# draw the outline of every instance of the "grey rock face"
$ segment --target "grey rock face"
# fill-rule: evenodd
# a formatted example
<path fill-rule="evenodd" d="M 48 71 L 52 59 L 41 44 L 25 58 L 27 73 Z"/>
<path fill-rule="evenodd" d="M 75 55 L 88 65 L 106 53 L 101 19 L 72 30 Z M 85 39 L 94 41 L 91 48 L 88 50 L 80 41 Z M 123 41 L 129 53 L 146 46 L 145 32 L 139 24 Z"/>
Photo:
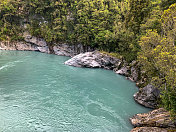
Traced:
<path fill-rule="evenodd" d="M 45 53 L 50 53 L 48 46 L 44 47 L 37 47 L 40 52 Z"/>
<path fill-rule="evenodd" d="M 59 44 L 55 46 L 54 45 L 53 49 L 56 55 L 68 56 L 72 56 L 71 57 L 81 53 L 88 52 L 90 52 L 94 50 L 90 47 L 86 47 L 86 48 L 82 45 L 81 44 L 75 45 L 63 44 Z"/>
<path fill-rule="evenodd" d="M 140 104 L 146 106 L 144 107 L 155 108 L 157 107 L 157 100 L 159 97 L 160 91 L 152 85 L 148 84 L 150 85 L 148 85 L 142 89 L 138 90 L 140 91 L 135 94 L 134 93 L 134 97 L 135 101 L 136 101 Z"/>
<path fill-rule="evenodd" d="M 67 65 L 78 67 L 82 67 L 97 68 L 102 68 L 100 67 L 107 69 L 111 69 L 115 68 L 115 64 L 120 62 L 120 60 L 116 58 L 108 56 L 97 51 L 93 51 L 95 52 L 90 52 L 82 53 L 76 56 L 65 62 L 66 66 Z"/>
<path fill-rule="evenodd" d="M 36 45 L 40 47 L 44 47 L 48 45 L 47 44 L 45 40 L 44 39 L 35 37 L 30 35 L 25 35 L 27 36 L 24 36 L 25 41 L 28 43 L 30 43 Z"/>
<path fill-rule="evenodd" d="M 84 46 L 80 44 L 75 45 L 63 44 L 55 44 L 55 46 L 51 46 L 49 47 L 44 39 L 35 37 L 28 34 L 30 33 L 26 32 L 24 34 L 24 38 L 25 42 L 20 41 L 18 42 L 0 42 L 0 50 L 24 50 L 35 51 L 39 51 L 45 53 L 53 53 L 57 55 L 68 56 L 74 56 L 80 53 L 83 53 L 89 51 L 93 51 L 93 48 L 92 48 L 88 46 Z"/>
<path fill-rule="evenodd" d="M 44 39 L 35 37 L 28 34 L 28 32 L 25 32 L 24 34 L 24 38 L 25 42 L 30 44 L 36 47 L 37 47 L 38 51 L 42 52 L 43 53 L 50 53 L 50 51 L 45 40 Z"/>
<path fill-rule="evenodd" d="M 66 44 L 62 44 L 60 45 L 54 46 L 53 49 L 56 55 L 67 56 L 74 56 L 75 55 L 74 48 L 73 46 L 70 46 Z"/>
<path fill-rule="evenodd" d="M 123 67 L 117 71 L 116 72 L 116 73 L 121 75 L 128 76 L 130 74 L 128 73 L 129 67 L 125 66 Z"/>
<path fill-rule="evenodd" d="M 131 70 L 131 78 L 135 83 L 138 79 L 139 74 L 136 68 L 134 67 L 132 67 Z"/>

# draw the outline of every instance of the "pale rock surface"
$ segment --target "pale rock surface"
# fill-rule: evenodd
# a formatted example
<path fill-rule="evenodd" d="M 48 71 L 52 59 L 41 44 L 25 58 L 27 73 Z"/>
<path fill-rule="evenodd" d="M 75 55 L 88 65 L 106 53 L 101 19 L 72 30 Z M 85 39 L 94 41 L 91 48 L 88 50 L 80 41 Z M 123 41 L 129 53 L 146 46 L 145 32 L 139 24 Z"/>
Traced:
<path fill-rule="evenodd" d="M 131 118 L 130 119 L 131 122 L 134 127 L 153 127 L 170 128 L 174 128 L 175 130 L 176 126 L 176 120 L 172 120 L 171 115 L 170 113 L 163 108 L 159 108 L 159 109 L 154 110 L 150 112 L 141 114 L 137 114 L 135 115 Z"/>
<path fill-rule="evenodd" d="M 78 67 L 97 68 L 99 68 L 112 69 L 116 67 L 116 65 L 118 65 L 121 60 L 114 57 L 109 56 L 104 54 L 97 51 L 93 51 L 95 52 L 90 52 L 82 53 L 78 55 L 75 56 L 69 60 L 64 63 L 67 65 Z"/>

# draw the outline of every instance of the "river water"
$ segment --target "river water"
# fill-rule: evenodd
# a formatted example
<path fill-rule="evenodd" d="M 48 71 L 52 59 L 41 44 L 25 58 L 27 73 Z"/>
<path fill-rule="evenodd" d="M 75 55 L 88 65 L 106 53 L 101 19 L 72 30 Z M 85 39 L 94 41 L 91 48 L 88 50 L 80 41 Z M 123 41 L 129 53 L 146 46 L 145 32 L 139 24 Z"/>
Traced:
<path fill-rule="evenodd" d="M 68 57 L 58 56 L 36 52 L 24 51 L 0 51 L 0 132 L 129 132 L 132 128 L 132 127 L 128 119 L 135 114 L 139 113 L 148 112 L 149 110 L 135 103 L 133 99 L 133 94 L 138 91 L 135 84 L 125 79 L 125 77 L 118 75 L 109 70 L 100 69 L 78 68 L 64 65 L 64 62 L 70 58 Z"/>

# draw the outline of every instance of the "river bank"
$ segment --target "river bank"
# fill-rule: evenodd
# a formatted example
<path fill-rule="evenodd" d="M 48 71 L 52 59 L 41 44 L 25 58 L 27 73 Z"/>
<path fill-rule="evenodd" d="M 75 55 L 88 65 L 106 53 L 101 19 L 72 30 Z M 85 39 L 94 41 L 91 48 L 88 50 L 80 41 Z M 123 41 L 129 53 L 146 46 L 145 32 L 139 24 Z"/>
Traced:
<path fill-rule="evenodd" d="M 129 64 L 123 60 L 95 51 L 89 47 L 85 47 L 81 45 L 74 45 L 74 46 L 66 44 L 60 44 L 49 47 L 43 39 L 39 39 L 35 37 L 28 36 L 25 38 L 25 42 L 15 42 L 17 43 L 1 42 L 0 45 L 0 49 L 7 50 L 18 50 L 33 51 L 37 51 L 45 53 L 52 53 L 58 55 L 69 56 L 73 57 L 64 64 L 79 67 L 99 68 L 103 68 L 107 69 L 112 70 L 118 74 L 126 76 L 126 78 L 134 82 L 136 82 L 137 86 L 139 86 L 145 83 L 145 77 L 141 76 L 141 72 L 139 70 L 137 62 L 135 61 Z M 156 122 L 158 122 L 168 120 L 166 117 L 170 117 L 170 116 L 167 112 L 167 116 L 163 116 L 163 112 L 159 109 L 158 109 L 153 112 L 158 114 L 155 116 L 158 117 L 159 116 L 163 118 L 154 118 L 156 119 L 150 118 L 151 113 L 147 113 L 145 117 L 142 116 L 142 114 L 134 117 L 130 119 L 134 127 L 138 127 L 132 130 L 133 131 L 158 131 L 156 130 L 168 131 L 168 129 L 173 130 L 175 126 L 171 125 L 170 127 L 170 122 L 165 122 L 169 125 L 162 126 L 160 125 L 156 125 L 157 123 Z M 134 98 L 136 102 L 146 107 L 153 108 L 157 108 L 157 99 L 159 96 L 159 90 L 153 87 L 153 86 L 149 84 L 145 87 L 138 90 L 140 91 L 134 95 Z M 148 123 L 142 124 L 140 118 L 144 119 L 145 121 L 147 116 Z M 145 124 L 149 124 L 153 120 L 157 121 L 154 123 L 151 124 L 153 125 L 145 125 Z M 135 118 L 135 121 L 138 123 L 133 123 Z M 138 124 L 141 123 L 141 125 L 135 125 Z M 94 52 L 89 52 L 92 51 Z"/>

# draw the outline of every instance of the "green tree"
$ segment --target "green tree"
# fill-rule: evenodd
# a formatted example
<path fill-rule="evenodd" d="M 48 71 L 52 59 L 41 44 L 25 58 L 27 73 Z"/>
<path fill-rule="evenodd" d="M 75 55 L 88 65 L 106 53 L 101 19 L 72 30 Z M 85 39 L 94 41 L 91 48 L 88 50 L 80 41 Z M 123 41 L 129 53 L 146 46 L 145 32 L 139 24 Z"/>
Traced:
<path fill-rule="evenodd" d="M 145 18 L 147 17 L 149 12 L 150 12 L 150 0 L 129 0 L 129 9 L 128 13 L 126 17 L 126 26 L 132 30 L 135 34 L 138 34 L 140 30 L 140 23 L 141 25 L 144 19 Z"/>
<path fill-rule="evenodd" d="M 162 94 L 161 97 L 163 106 L 174 113 L 176 112 L 176 53 L 175 40 L 176 22 L 175 18 L 176 16 L 176 4 L 174 4 L 169 7 L 169 9 L 165 10 L 161 17 L 162 27 L 162 34 L 158 34 L 156 30 L 148 30 L 146 34 L 141 37 L 140 40 L 141 52 L 139 52 L 138 60 L 140 61 L 143 66 L 141 67 L 146 71 L 146 75 L 148 79 L 148 82 L 152 83 L 152 84 L 161 89 Z"/>

